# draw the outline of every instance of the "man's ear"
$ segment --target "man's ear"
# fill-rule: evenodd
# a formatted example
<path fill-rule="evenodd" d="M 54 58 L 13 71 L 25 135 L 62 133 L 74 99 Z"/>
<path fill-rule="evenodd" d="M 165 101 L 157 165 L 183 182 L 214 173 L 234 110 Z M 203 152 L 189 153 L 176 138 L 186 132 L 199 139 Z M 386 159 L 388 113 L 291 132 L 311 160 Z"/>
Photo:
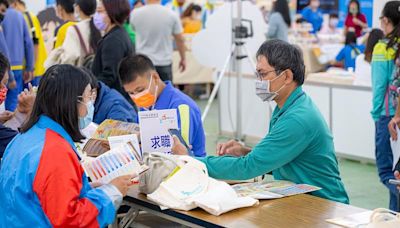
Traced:
<path fill-rule="evenodd" d="M 289 69 L 285 70 L 283 74 L 284 74 L 285 80 L 285 84 L 289 84 L 293 82 L 294 80 L 293 76 L 293 72 Z"/>
<path fill-rule="evenodd" d="M 155 71 L 152 73 L 153 81 L 157 84 L 159 84 L 160 80 L 161 80 L 159 75 L 157 71 Z"/>

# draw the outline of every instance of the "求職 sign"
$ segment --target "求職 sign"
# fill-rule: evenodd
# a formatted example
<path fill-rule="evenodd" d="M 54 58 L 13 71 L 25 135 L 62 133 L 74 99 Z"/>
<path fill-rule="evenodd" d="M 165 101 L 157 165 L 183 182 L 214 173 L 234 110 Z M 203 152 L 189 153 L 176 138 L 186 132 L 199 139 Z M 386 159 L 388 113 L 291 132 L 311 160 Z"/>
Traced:
<path fill-rule="evenodd" d="M 159 152 L 166 153 L 170 153 L 171 151 L 173 141 L 167 129 L 178 129 L 177 113 L 176 109 L 167 109 L 165 110 L 161 110 L 143 111 L 139 112 L 139 118 L 140 134 L 142 149 L 143 153 Z"/>

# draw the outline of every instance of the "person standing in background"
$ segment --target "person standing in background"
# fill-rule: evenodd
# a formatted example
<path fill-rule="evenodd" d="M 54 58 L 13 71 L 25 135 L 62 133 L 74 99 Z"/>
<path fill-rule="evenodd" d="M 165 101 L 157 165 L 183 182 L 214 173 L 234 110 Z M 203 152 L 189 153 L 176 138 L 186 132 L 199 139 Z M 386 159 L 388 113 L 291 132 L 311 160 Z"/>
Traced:
<path fill-rule="evenodd" d="M 215 9 L 216 0 L 206 0 L 206 1 L 202 8 L 203 8 L 202 19 L 203 28 L 206 28 L 206 23 L 209 17 L 214 13 Z"/>
<path fill-rule="evenodd" d="M 123 58 L 133 54 L 133 49 L 131 41 L 127 33 L 122 26 L 122 25 L 129 16 L 130 12 L 130 8 L 128 0 L 103 0 L 98 2 L 97 10 L 93 17 L 94 25 L 105 34 L 99 42 L 97 51 L 93 62 L 92 71 L 99 81 L 101 81 L 111 88 L 115 89 L 123 95 L 127 101 L 134 105 L 128 94 L 125 91 L 122 86 L 118 71 L 118 65 Z"/>
<path fill-rule="evenodd" d="M 352 71 L 354 71 L 355 67 L 355 61 L 357 56 L 364 52 L 364 46 L 362 45 L 357 45 L 357 40 L 356 36 L 354 32 L 347 32 L 346 34 L 345 41 L 345 45 L 340 51 L 337 55 L 335 59 L 335 60 L 330 64 L 335 65 L 340 62 L 343 62 L 344 68 L 349 71 L 351 67 Z"/>
<path fill-rule="evenodd" d="M 8 47 L 11 67 L 17 84 L 15 89 L 9 89 L 7 93 L 7 98 L 5 104 L 6 111 L 14 111 L 17 105 L 18 99 L 18 95 L 23 89 L 24 83 L 28 83 L 33 79 L 34 61 L 34 51 L 32 39 L 24 18 L 22 14 L 15 9 L 17 0 L 0 0 L 0 7 L 7 6 L 8 8 L 6 11 L 2 25 L 6 42 Z"/>
<path fill-rule="evenodd" d="M 133 46 L 133 49 L 135 52 L 136 48 L 136 32 L 135 32 L 130 24 L 129 20 L 129 16 L 123 25 L 124 28 L 128 34 Z M 135 0 L 132 4 L 132 11 L 135 9 L 139 8 L 145 5 L 145 4 L 144 0 Z"/>
<path fill-rule="evenodd" d="M 362 34 L 363 29 L 368 28 L 367 20 L 365 15 L 360 12 L 360 4 L 358 0 L 352 0 L 349 2 L 348 13 L 345 20 L 345 27 L 344 32 L 347 33 L 348 31 L 352 31 L 356 33 L 357 38 L 363 35 Z"/>
<path fill-rule="evenodd" d="M 183 31 L 186 34 L 196 33 L 199 32 L 202 28 L 202 23 L 201 18 L 202 14 L 202 10 L 201 6 L 191 3 L 187 8 L 182 15 L 182 19 Z"/>
<path fill-rule="evenodd" d="M 400 22 L 400 1 L 391 1 L 386 3 L 382 11 L 380 18 L 381 27 L 384 33 L 385 38 L 377 43 L 374 48 L 373 52 L 371 65 L 372 71 L 373 108 L 371 112 L 372 117 L 375 122 L 376 129 L 375 134 L 375 146 L 376 164 L 381 182 L 389 189 L 390 201 L 389 210 L 398 211 L 397 203 L 398 197 L 398 192 L 395 186 L 390 184 L 389 180 L 395 178 L 392 170 L 393 160 L 393 155 L 390 142 L 390 128 L 400 123 L 399 118 L 400 113 L 395 111 L 397 105 L 392 98 L 391 84 L 394 79 L 396 68 L 395 61 L 399 56 Z M 392 134 L 393 139 L 397 140 L 397 135 Z M 392 117 L 397 113 L 395 118 Z"/>
<path fill-rule="evenodd" d="M 318 0 L 310 0 L 309 2 L 309 6 L 308 6 L 302 10 L 302 16 L 308 23 L 312 24 L 313 29 L 312 33 L 317 33 L 321 29 L 323 21 L 323 16 L 322 12 L 319 8 L 320 4 L 320 1 Z"/>
<path fill-rule="evenodd" d="M 190 3 L 185 0 L 171 0 L 171 2 L 170 3 L 166 5 L 166 7 L 171 9 L 178 17 L 180 17 L 184 14 L 183 13 L 187 8 L 189 4 Z"/>
<path fill-rule="evenodd" d="M 173 76 L 172 71 L 173 40 L 171 38 L 173 37 L 176 43 L 180 56 L 179 67 L 181 71 L 184 71 L 186 67 L 186 56 L 185 52 L 186 50 L 184 38 L 182 34 L 183 30 L 180 19 L 174 12 L 160 4 L 160 0 L 148 0 L 146 5 L 133 11 L 130 21 L 131 25 L 136 32 L 136 53 L 144 54 L 150 58 L 155 65 L 157 71 L 163 81 L 172 81 Z M 157 15 L 157 20 L 153 20 L 155 15 Z"/>
<path fill-rule="evenodd" d="M 44 63 L 47 57 L 47 52 L 46 50 L 41 28 L 40 23 L 36 15 L 31 12 L 29 12 L 26 8 L 25 2 L 21 0 L 16 0 L 16 9 L 22 13 L 23 13 L 25 20 L 30 32 L 31 30 L 31 35 L 34 46 L 34 58 L 35 62 L 34 73 L 34 77 L 31 83 L 34 86 L 38 86 L 41 76 L 45 73 Z"/>
<path fill-rule="evenodd" d="M 0 53 L 2 53 L 8 61 L 9 63 L 10 56 L 9 58 L 9 53 L 6 41 L 4 35 L 3 29 L 1 23 L 2 23 L 4 19 L 4 15 L 7 7 L 4 4 L 3 6 L 0 2 L 0 9 L 3 9 L 3 11 L 0 11 Z M 7 87 L 12 89 L 16 88 L 16 82 L 13 73 L 10 68 L 8 73 L 9 77 Z"/>
<path fill-rule="evenodd" d="M 56 12 L 58 17 L 65 22 L 65 23 L 56 28 L 55 32 L 55 36 L 54 49 L 62 46 L 63 42 L 64 42 L 67 31 L 68 28 L 76 23 L 76 18 L 74 14 L 74 5 L 75 1 L 73 0 L 56 0 Z"/>
<path fill-rule="evenodd" d="M 382 30 L 378 29 L 373 29 L 369 34 L 367 39 L 366 46 L 364 53 L 357 56 L 355 63 L 355 77 L 354 84 L 358 85 L 371 86 L 371 65 L 372 55 L 374 47 L 379 41 L 380 40 L 384 38 L 384 35 Z"/>
<path fill-rule="evenodd" d="M 334 13 L 329 15 L 329 19 L 327 25 L 322 27 L 322 28 L 318 34 L 330 35 L 334 35 L 339 34 L 338 23 L 339 23 L 339 19 L 337 14 Z"/>
<path fill-rule="evenodd" d="M 80 18 L 80 22 L 73 25 L 68 28 L 66 34 L 65 39 L 62 45 L 63 51 L 60 57 L 59 63 L 64 64 L 69 64 L 78 66 L 82 66 L 86 57 L 90 55 L 94 55 L 97 50 L 98 43 L 101 39 L 101 34 L 94 24 L 92 16 L 96 11 L 97 4 L 95 0 L 75 0 L 75 15 Z"/>
<path fill-rule="evenodd" d="M 271 40 L 273 39 L 277 39 L 285 41 L 288 41 L 288 30 L 291 24 L 291 20 L 290 16 L 288 3 L 287 0 L 278 0 L 274 2 L 273 6 L 273 10 L 269 18 L 268 31 L 266 35 L 267 39 Z"/>

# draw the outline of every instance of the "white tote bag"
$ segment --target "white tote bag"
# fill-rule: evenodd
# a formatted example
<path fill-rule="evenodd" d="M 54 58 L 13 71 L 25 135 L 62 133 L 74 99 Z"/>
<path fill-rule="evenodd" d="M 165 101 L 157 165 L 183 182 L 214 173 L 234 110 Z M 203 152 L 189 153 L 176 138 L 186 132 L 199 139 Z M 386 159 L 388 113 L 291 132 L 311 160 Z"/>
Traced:
<path fill-rule="evenodd" d="M 370 222 L 366 227 L 367 228 L 399 228 L 400 226 L 400 213 L 396 213 L 387 209 L 381 208 L 379 208 L 374 210 L 373 214 L 371 215 Z"/>
<path fill-rule="evenodd" d="M 209 177 L 205 164 L 189 156 L 180 156 L 179 159 L 182 163 L 179 170 L 172 176 L 168 179 L 161 183 L 159 188 L 151 194 L 147 195 L 149 199 L 164 207 L 174 209 L 187 211 L 199 207 L 212 214 L 217 216 L 223 213 L 239 208 L 252 206 L 258 204 L 258 200 L 248 197 L 238 197 L 233 188 L 226 183 Z"/>
<path fill-rule="evenodd" d="M 195 159 L 188 156 L 179 156 L 178 160 L 182 162 L 178 171 L 173 175 L 166 180 L 162 182 L 157 190 L 151 194 L 148 194 L 147 197 L 151 200 L 165 207 L 181 210 L 190 210 L 196 207 L 195 203 L 190 200 L 192 198 L 204 194 L 208 187 L 209 179 L 207 169 L 203 163 Z"/>

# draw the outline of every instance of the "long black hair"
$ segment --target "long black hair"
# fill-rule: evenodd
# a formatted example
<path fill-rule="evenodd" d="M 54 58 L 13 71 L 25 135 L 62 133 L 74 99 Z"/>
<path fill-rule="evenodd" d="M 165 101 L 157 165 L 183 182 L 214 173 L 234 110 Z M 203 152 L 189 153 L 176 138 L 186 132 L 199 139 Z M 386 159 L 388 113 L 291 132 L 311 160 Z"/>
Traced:
<path fill-rule="evenodd" d="M 369 62 L 370 63 L 372 59 L 372 56 L 374 47 L 378 41 L 384 38 L 384 34 L 382 30 L 378 29 L 374 28 L 376 29 L 372 29 L 369 33 L 368 38 L 366 45 L 365 52 L 364 50 L 365 58 L 364 56 L 365 61 Z"/>
<path fill-rule="evenodd" d="M 36 124 L 42 114 L 47 116 L 62 126 L 75 142 L 79 142 L 85 138 L 81 133 L 79 129 L 79 123 L 78 104 L 79 98 L 83 93 L 85 89 L 90 83 L 90 79 L 87 73 L 76 67 L 69 65 L 62 64 L 50 67 L 45 73 L 40 82 L 36 98 L 34 103 L 32 112 L 28 121 L 21 129 L 22 133 L 26 132 Z"/>
<path fill-rule="evenodd" d="M 288 1 L 286 0 L 276 0 L 274 3 L 273 7 L 273 11 L 276 12 L 280 13 L 288 27 L 290 27 L 291 23 L 290 13 L 289 10 Z"/>
<path fill-rule="evenodd" d="M 386 35 L 389 40 L 387 47 L 387 48 L 391 48 L 395 46 L 400 38 L 400 1 L 391 1 L 386 3 L 382 11 L 381 17 L 386 17 L 392 24 L 394 28 L 392 32 Z M 399 50 L 397 50 L 395 58 L 399 57 Z"/>
<path fill-rule="evenodd" d="M 90 48 L 92 49 L 93 53 L 96 53 L 98 45 L 99 42 L 102 37 L 100 31 L 95 27 L 94 23 L 93 18 L 91 18 L 90 23 L 90 35 L 89 40 Z M 75 4 L 77 4 L 81 10 L 86 16 L 90 16 L 94 14 L 96 10 L 97 5 L 97 1 L 95 0 L 75 0 Z"/>

